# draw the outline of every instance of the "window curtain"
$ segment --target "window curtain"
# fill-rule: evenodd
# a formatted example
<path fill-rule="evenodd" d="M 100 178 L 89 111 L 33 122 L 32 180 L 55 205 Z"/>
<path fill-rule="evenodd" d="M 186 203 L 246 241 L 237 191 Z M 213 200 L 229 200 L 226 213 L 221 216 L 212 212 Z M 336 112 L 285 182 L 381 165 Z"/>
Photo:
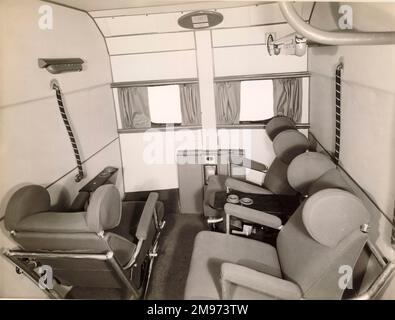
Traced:
<path fill-rule="evenodd" d="M 149 107 L 148 96 L 148 91 L 147 87 L 126 87 L 124 88 L 119 88 L 118 90 L 119 106 L 122 125 L 122 128 L 147 128 L 151 127 L 151 123 Z"/>
<path fill-rule="evenodd" d="M 233 81 L 231 82 L 221 82 L 215 83 L 215 96 L 216 114 L 217 124 L 238 124 L 240 116 L 240 81 Z"/>
<path fill-rule="evenodd" d="M 182 117 L 182 125 L 201 125 L 201 113 L 200 104 L 199 87 L 197 83 L 192 83 L 188 84 L 183 84 L 179 86 L 180 90 L 181 113 Z"/>
<path fill-rule="evenodd" d="M 292 119 L 297 123 L 301 121 L 302 111 L 302 78 L 291 78 L 289 79 L 273 79 L 273 97 L 274 115 L 281 115 L 286 116 Z"/>

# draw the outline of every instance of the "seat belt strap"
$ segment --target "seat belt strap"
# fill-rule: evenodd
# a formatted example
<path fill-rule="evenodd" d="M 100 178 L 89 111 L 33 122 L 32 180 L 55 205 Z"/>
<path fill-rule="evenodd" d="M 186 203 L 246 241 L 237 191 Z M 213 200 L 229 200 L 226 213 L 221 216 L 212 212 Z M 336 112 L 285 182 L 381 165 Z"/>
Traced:
<path fill-rule="evenodd" d="M 84 178 L 84 174 L 83 170 L 82 163 L 77 144 L 71 127 L 65 109 L 63 102 L 61 91 L 60 87 L 56 80 L 52 80 L 51 83 L 51 88 L 56 91 L 56 96 L 59 109 L 70 140 L 73 149 L 76 162 L 77 163 L 78 173 L 75 178 L 75 182 L 79 182 L 80 181 Z"/>
<path fill-rule="evenodd" d="M 341 127 L 341 73 L 343 68 L 343 64 L 342 63 L 338 64 L 338 65 L 336 69 L 335 82 L 335 94 L 336 116 L 335 120 L 336 118 L 335 124 L 336 122 L 335 131 L 335 144 L 334 161 L 337 166 L 339 162 L 340 149 Z"/>

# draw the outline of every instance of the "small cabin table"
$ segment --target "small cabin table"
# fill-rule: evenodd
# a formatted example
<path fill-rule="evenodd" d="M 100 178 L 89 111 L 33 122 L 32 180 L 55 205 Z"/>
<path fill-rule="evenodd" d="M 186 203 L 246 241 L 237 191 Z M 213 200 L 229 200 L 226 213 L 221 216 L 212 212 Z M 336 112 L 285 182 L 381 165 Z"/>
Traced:
<path fill-rule="evenodd" d="M 283 224 L 287 221 L 289 217 L 293 214 L 301 202 L 300 195 L 285 195 L 263 194 L 253 194 L 245 193 L 237 191 L 231 191 L 229 194 L 225 191 L 216 192 L 214 201 L 213 208 L 219 210 L 223 210 L 226 203 L 230 203 L 227 199 L 229 195 L 237 195 L 240 199 L 245 198 L 249 198 L 253 200 L 253 204 L 249 205 L 242 204 L 239 202 L 235 205 L 239 205 L 256 210 L 265 212 L 269 214 L 272 214 L 280 218 Z"/>

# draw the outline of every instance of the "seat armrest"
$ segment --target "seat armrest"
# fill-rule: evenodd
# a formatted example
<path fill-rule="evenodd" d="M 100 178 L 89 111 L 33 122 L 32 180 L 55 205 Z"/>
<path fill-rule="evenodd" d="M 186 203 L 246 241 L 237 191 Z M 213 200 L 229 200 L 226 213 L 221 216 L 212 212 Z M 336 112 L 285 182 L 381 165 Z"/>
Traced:
<path fill-rule="evenodd" d="M 230 263 L 223 263 L 221 266 L 221 279 L 222 299 L 226 300 L 231 299 L 231 286 L 234 285 L 245 287 L 271 297 L 278 299 L 297 300 L 302 298 L 302 293 L 298 285 L 292 282 L 257 271 L 244 266 Z"/>
<path fill-rule="evenodd" d="M 227 224 L 228 227 L 230 220 L 230 216 L 232 216 L 255 223 L 276 229 L 282 229 L 282 223 L 281 219 L 274 215 L 266 213 L 265 212 L 252 209 L 233 204 L 227 203 L 224 208 L 226 214 Z"/>
<path fill-rule="evenodd" d="M 240 160 L 242 161 L 235 161 L 235 160 L 231 158 L 230 161 L 230 163 L 235 165 L 242 166 L 246 168 L 261 172 L 265 173 L 268 171 L 268 167 L 264 164 L 254 160 L 252 160 L 244 157 Z"/>
<path fill-rule="evenodd" d="M 86 211 L 86 205 L 88 202 L 90 197 L 90 193 L 88 192 L 82 191 L 81 190 L 73 201 L 71 205 L 69 210 L 73 212 L 84 211 Z"/>
<path fill-rule="evenodd" d="M 151 192 L 149 195 L 145 205 L 139 221 L 136 233 L 136 237 L 140 240 L 146 240 L 149 231 L 150 225 L 155 213 L 156 203 L 159 197 L 158 193 Z"/>
<path fill-rule="evenodd" d="M 270 191 L 257 185 L 243 181 L 238 180 L 231 177 L 230 177 L 225 180 L 225 186 L 230 189 L 238 191 L 245 193 L 260 194 L 273 194 Z"/>

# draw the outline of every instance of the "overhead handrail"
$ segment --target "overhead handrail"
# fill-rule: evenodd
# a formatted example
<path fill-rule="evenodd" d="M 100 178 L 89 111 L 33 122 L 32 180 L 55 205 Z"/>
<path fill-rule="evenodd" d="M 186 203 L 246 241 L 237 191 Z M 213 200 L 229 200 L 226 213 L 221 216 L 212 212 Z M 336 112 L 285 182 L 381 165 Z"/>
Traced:
<path fill-rule="evenodd" d="M 391 44 L 395 44 L 395 32 L 332 32 L 319 29 L 312 26 L 304 21 L 299 15 L 291 2 L 279 2 L 280 9 L 284 17 L 291 26 L 296 32 L 309 40 L 322 44 L 331 45 L 370 45 Z"/>

